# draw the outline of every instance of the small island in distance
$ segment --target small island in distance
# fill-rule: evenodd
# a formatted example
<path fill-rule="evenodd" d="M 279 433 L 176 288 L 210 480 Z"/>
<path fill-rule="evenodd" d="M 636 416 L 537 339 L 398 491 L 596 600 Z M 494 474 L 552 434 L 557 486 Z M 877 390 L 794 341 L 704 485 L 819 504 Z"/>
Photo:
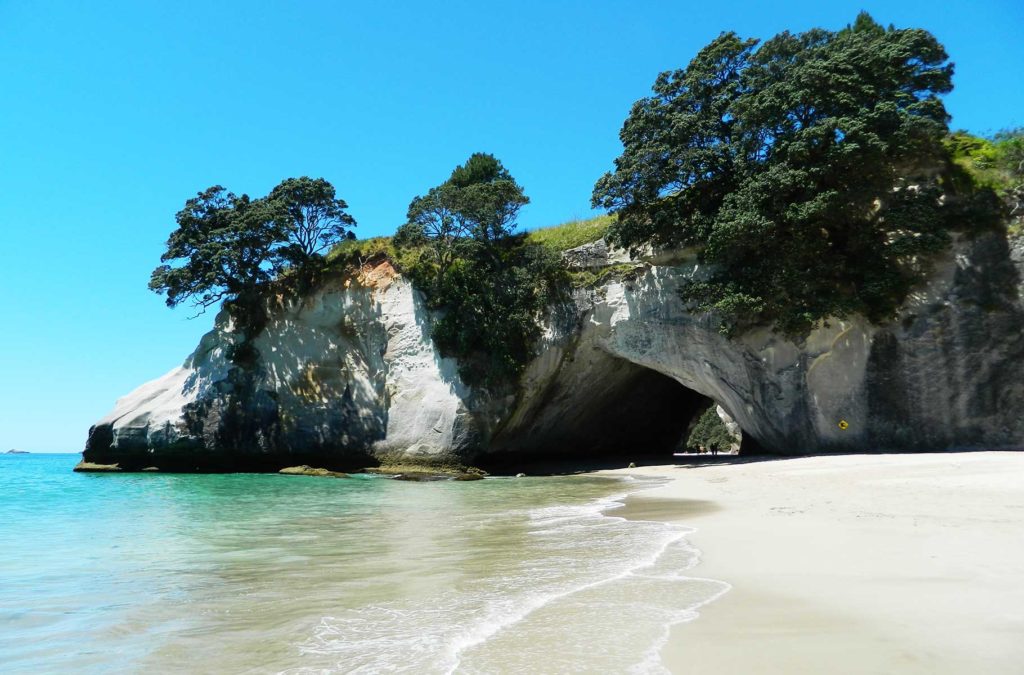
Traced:
<path fill-rule="evenodd" d="M 9 449 L 5 454 L 13 455 L 20 454 L 31 454 L 29 453 L 31 452 L 22 450 L 14 449 Z"/>

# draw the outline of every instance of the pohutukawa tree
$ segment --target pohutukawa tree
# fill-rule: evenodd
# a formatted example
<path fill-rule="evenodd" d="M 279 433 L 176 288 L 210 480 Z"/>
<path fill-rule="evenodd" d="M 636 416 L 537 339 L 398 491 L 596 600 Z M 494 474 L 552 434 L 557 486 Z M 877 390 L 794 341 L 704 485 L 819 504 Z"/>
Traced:
<path fill-rule="evenodd" d="M 561 270 L 560 261 L 514 233 L 518 213 L 529 200 L 505 167 L 493 155 L 477 153 L 456 169 L 446 181 L 411 201 L 407 223 L 398 230 L 394 244 L 407 253 L 405 271 L 425 293 L 429 307 L 440 310 L 432 327 L 432 336 L 442 355 L 458 357 L 464 383 L 499 391 L 518 375 L 533 354 L 540 331 L 537 318 L 557 291 L 555 277 Z"/>
<path fill-rule="evenodd" d="M 624 246 L 697 247 L 712 271 L 708 279 L 688 286 L 683 293 L 698 309 L 718 311 L 729 330 L 756 322 L 770 322 L 788 333 L 802 334 L 824 318 L 859 312 L 874 320 L 888 319 L 926 269 L 927 255 L 948 245 L 950 222 L 932 175 L 943 162 L 948 116 L 939 96 L 951 90 L 952 67 L 941 44 L 925 30 L 884 28 L 862 12 L 851 26 L 837 32 L 815 29 L 799 34 L 784 32 L 761 44 L 726 32 L 701 50 L 687 68 L 658 75 L 651 96 L 635 103 L 621 131 L 624 153 L 594 187 L 593 204 L 619 214 L 611 236 Z"/>
<path fill-rule="evenodd" d="M 279 223 L 286 233 L 291 244 L 290 257 L 297 263 L 301 263 L 320 254 L 348 235 L 356 223 L 353 217 L 346 212 L 348 206 L 345 201 L 336 197 L 335 188 L 323 178 L 314 179 L 307 177 L 286 179 L 273 189 L 268 197 L 269 201 L 279 205 L 283 216 Z"/>
<path fill-rule="evenodd" d="M 325 179 L 289 178 L 275 188 L 268 197 L 251 199 L 246 195 L 237 196 L 220 186 L 211 187 L 189 200 L 176 216 L 178 227 L 170 236 L 159 266 L 152 273 L 149 289 L 166 295 L 167 306 L 174 307 L 186 301 L 202 310 L 226 300 L 236 308 L 253 308 L 267 284 L 287 269 L 300 269 L 311 264 L 322 250 L 345 237 L 355 222 L 345 211 L 346 203 L 336 198 L 334 188 Z"/>
<path fill-rule="evenodd" d="M 494 155 L 476 152 L 463 165 L 457 166 L 445 182 L 429 190 L 426 195 L 415 197 L 409 205 L 406 224 L 400 227 L 395 239 L 397 245 L 425 244 L 435 267 L 437 281 L 442 279 L 456 259 L 463 255 L 469 245 L 494 243 L 510 236 L 516 227 L 516 219 L 521 208 L 529 202 L 522 188 Z"/>
<path fill-rule="evenodd" d="M 278 251 L 288 234 L 278 223 L 276 209 L 264 200 L 252 200 L 246 195 L 237 196 L 220 186 L 213 186 L 186 202 L 185 206 L 176 216 L 178 227 L 169 237 L 166 251 L 161 257 L 162 264 L 153 271 L 149 285 L 150 290 L 166 295 L 166 303 L 171 308 L 189 300 L 195 307 L 204 309 L 226 300 L 253 295 L 280 271 L 284 262 Z"/>

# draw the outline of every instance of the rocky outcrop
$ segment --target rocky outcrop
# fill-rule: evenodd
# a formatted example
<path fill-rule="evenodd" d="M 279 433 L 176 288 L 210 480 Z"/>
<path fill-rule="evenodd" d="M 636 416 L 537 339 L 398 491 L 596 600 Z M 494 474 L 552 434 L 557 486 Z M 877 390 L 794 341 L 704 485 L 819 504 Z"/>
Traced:
<path fill-rule="evenodd" d="M 742 444 L 742 430 L 729 413 L 720 405 L 716 405 L 716 414 L 725 426 L 728 433 L 733 439 L 729 449 L 730 452 L 738 452 Z"/>
<path fill-rule="evenodd" d="M 569 269 L 576 270 L 600 268 L 615 264 L 632 262 L 627 251 L 609 246 L 603 238 L 599 240 L 566 250 L 562 254 L 563 261 Z"/>
<path fill-rule="evenodd" d="M 438 356 L 429 337 L 426 315 L 418 294 L 383 261 L 352 278 L 331 280 L 306 297 L 278 302 L 264 327 L 249 345 L 251 364 L 244 368 L 231 360 L 241 339 L 224 311 L 194 353 L 180 367 L 121 398 L 113 410 L 90 430 L 85 456 L 96 463 L 119 461 L 124 468 L 155 464 L 164 469 L 214 471 L 243 470 L 276 471 L 285 466 L 304 464 L 340 469 L 361 467 L 381 456 L 401 455 L 414 459 L 462 456 L 479 445 L 468 404 L 472 395 L 458 380 L 456 363 Z"/>
<path fill-rule="evenodd" d="M 602 386 L 616 388 L 607 396 L 624 402 L 639 392 L 604 375 L 617 360 L 657 372 L 717 402 L 759 446 L 774 452 L 792 454 L 834 451 L 916 450 L 958 448 L 1017 448 L 1024 444 L 1024 422 L 1018 413 L 1024 403 L 1024 318 L 1018 292 L 1020 274 L 1011 261 L 1006 239 L 994 233 L 957 241 L 945 258 L 937 262 L 929 281 L 910 298 L 895 321 L 880 327 L 859 318 L 831 321 L 799 343 L 764 329 L 731 340 L 718 333 L 714 317 L 691 314 L 679 299 L 679 286 L 702 271 L 693 260 L 679 260 L 674 264 L 649 265 L 580 299 L 580 322 L 553 335 L 546 350 L 529 370 L 521 406 L 502 434 L 516 440 L 559 427 L 563 434 Z"/>
<path fill-rule="evenodd" d="M 305 465 L 300 466 L 286 467 L 279 470 L 278 473 L 284 475 L 294 475 L 320 477 L 348 478 L 350 476 L 343 472 L 332 471 L 322 468 L 316 468 Z"/>
<path fill-rule="evenodd" d="M 94 472 L 98 473 L 107 472 L 118 472 L 122 470 L 117 463 L 111 464 L 99 464 L 82 460 L 74 467 L 73 471 L 78 472 Z"/>
<path fill-rule="evenodd" d="M 601 263 L 616 271 L 598 288 L 580 290 L 546 319 L 544 342 L 513 395 L 490 400 L 461 384 L 454 361 L 439 357 L 429 337 L 430 318 L 417 292 L 384 261 L 367 267 L 356 278 L 332 280 L 301 299 L 278 301 L 265 328 L 253 339 L 251 365 L 241 368 L 230 359 L 240 340 L 225 314 L 181 367 L 127 395 L 90 432 L 85 459 L 132 468 L 151 465 L 178 470 L 275 470 L 300 463 L 340 470 L 380 461 L 413 464 L 513 464 L 524 456 L 589 456 L 674 448 L 695 413 L 711 399 L 742 429 L 744 441 L 778 453 L 1020 447 L 1024 442 L 1024 312 L 1019 298 L 1020 274 L 1005 237 L 995 233 L 959 240 L 893 322 L 879 326 L 857 317 L 832 321 L 797 343 L 763 328 L 730 340 L 718 332 L 715 317 L 690 313 L 679 297 L 679 286 L 704 272 L 692 256 L 648 258 L 623 265 L 620 253 L 595 245 L 570 256 L 569 263 L 582 269 Z"/>

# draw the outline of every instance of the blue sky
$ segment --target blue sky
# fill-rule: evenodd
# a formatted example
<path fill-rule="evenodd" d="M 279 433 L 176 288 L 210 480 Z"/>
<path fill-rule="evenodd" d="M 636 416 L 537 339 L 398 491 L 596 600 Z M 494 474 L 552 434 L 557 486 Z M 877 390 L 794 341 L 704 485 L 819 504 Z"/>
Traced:
<path fill-rule="evenodd" d="M 784 29 L 841 28 L 865 8 L 881 23 L 928 28 L 945 44 L 957 66 L 955 91 L 946 99 L 956 127 L 982 133 L 1024 124 L 1024 4 L 1017 0 L 898 2 L 819 0 L 804 2 L 462 2 L 407 3 L 279 2 L 0 2 L 0 271 L 3 279 L 0 297 L 0 450 L 80 451 L 90 424 L 111 409 L 116 398 L 180 363 L 212 323 L 212 313 L 190 321 L 188 308 L 171 311 L 145 287 L 184 199 L 213 184 L 262 196 L 284 177 L 307 175 L 328 178 L 349 203 L 361 237 L 391 233 L 403 220 L 409 200 L 439 182 L 473 151 L 492 152 L 502 159 L 533 200 L 519 222 L 529 229 L 588 215 L 592 184 L 619 153 L 618 130 L 633 101 L 645 95 L 658 72 L 685 66 L 694 53 L 723 29 L 762 39 Z"/>

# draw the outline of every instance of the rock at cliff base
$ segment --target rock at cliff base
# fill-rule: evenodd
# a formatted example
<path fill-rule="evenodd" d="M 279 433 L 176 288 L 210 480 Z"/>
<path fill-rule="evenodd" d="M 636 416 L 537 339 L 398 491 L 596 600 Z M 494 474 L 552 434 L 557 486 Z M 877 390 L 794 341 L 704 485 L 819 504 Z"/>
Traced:
<path fill-rule="evenodd" d="M 429 482 L 451 480 L 454 476 L 446 474 L 430 472 L 408 472 L 400 473 L 390 474 L 390 478 L 394 480 L 412 482 Z"/>
<path fill-rule="evenodd" d="M 110 464 L 101 464 L 89 462 L 82 460 L 74 467 L 74 472 L 117 472 L 122 471 L 118 463 Z"/>
<path fill-rule="evenodd" d="M 299 475 L 325 477 L 348 478 L 348 474 L 341 472 L 332 471 L 322 468 L 316 468 L 305 465 L 297 466 L 283 468 L 277 473 L 287 475 Z"/>
<path fill-rule="evenodd" d="M 481 480 L 485 477 L 483 474 L 474 472 L 467 472 L 454 476 L 454 480 L 459 481 L 472 481 Z"/>

